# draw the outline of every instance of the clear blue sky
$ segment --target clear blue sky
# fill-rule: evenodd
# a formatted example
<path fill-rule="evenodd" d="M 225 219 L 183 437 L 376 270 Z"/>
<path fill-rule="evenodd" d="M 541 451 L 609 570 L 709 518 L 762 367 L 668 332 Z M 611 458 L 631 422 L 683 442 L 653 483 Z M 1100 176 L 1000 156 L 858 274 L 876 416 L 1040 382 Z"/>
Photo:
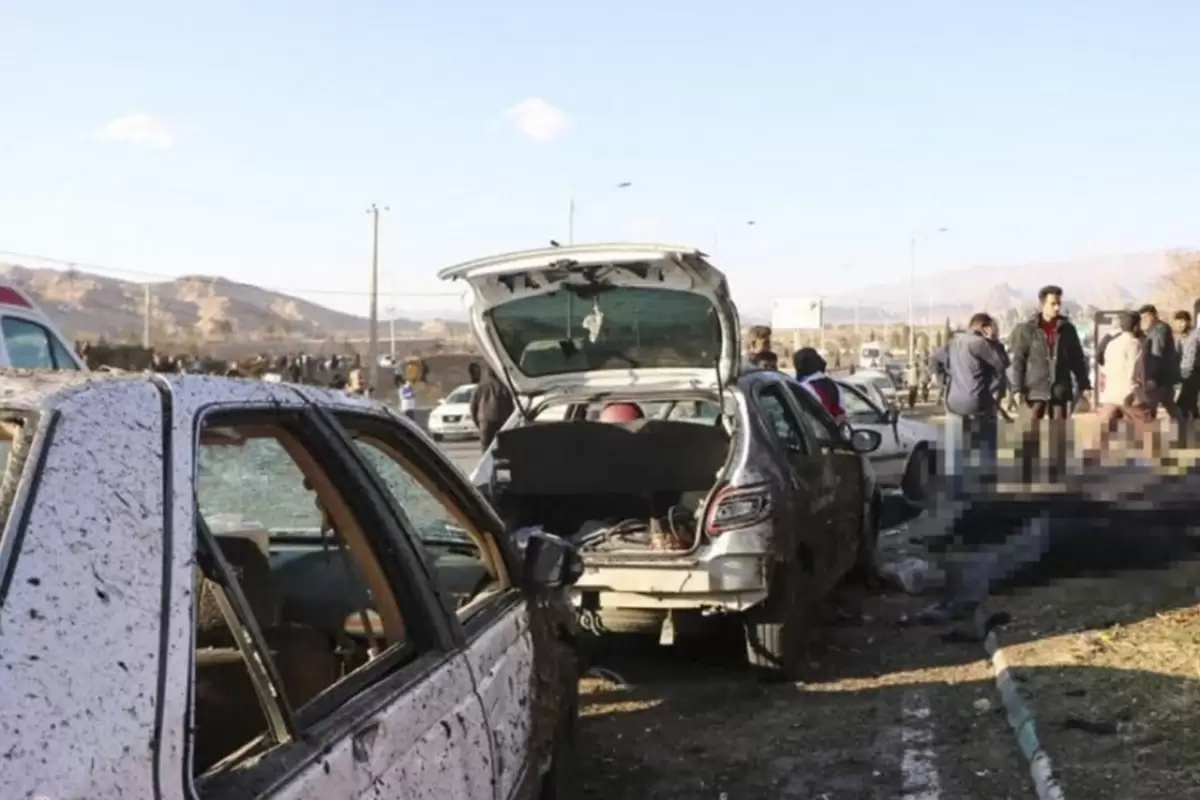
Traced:
<path fill-rule="evenodd" d="M 577 240 L 641 238 L 712 245 L 744 307 L 764 307 L 775 293 L 818 294 L 884 281 L 905 267 L 912 232 L 948 226 L 920 263 L 923 272 L 981 263 L 1015 263 L 1197 243 L 1200 220 L 1200 2 L 991 2 L 616 0 L 602 3 L 472 0 L 457 3 L 325 2 L 290 0 L 182 2 L 0 1 L 0 248 L 159 274 L 214 273 L 283 289 L 367 290 L 369 202 L 391 205 L 383 224 L 383 288 L 404 294 L 446 291 L 432 273 L 447 262 L 567 238 L 567 197 L 577 196 Z M 530 140 L 504 112 L 534 98 L 549 104 L 524 119 L 545 141 Z M 363 312 L 365 297 L 321 295 L 332 306 Z M 398 297 L 399 306 L 454 306 L 456 300 Z"/>

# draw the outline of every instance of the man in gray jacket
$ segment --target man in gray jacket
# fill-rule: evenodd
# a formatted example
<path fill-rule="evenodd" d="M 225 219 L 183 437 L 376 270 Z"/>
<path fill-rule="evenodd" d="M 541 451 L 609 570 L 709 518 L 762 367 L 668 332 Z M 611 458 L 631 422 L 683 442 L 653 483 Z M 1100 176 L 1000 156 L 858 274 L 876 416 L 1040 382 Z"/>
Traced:
<path fill-rule="evenodd" d="M 985 313 L 977 313 L 971 318 L 967 332 L 953 338 L 948 347 L 948 381 L 946 411 L 963 425 L 965 451 L 978 453 L 980 462 L 978 467 L 981 480 L 988 482 L 994 478 L 998 433 L 999 402 L 1006 389 L 1006 360 L 1003 349 L 996 340 L 997 328 L 994 319 Z"/>

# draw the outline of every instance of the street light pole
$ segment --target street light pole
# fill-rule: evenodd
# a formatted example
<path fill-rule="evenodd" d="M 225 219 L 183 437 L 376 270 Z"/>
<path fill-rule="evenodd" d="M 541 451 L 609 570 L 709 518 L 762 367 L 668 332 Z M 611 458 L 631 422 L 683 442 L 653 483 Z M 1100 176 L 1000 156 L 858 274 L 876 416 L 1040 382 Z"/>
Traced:
<path fill-rule="evenodd" d="M 366 212 L 372 216 L 372 244 L 369 315 L 368 363 L 367 386 L 372 391 L 377 390 L 378 366 L 378 287 L 379 219 L 381 210 L 385 211 L 389 209 L 385 205 L 382 210 L 373 202 Z"/>
<path fill-rule="evenodd" d="M 395 326 L 396 316 L 398 309 L 394 307 L 389 307 L 384 310 L 389 318 L 389 352 L 393 362 L 394 368 L 396 355 L 396 341 Z"/>

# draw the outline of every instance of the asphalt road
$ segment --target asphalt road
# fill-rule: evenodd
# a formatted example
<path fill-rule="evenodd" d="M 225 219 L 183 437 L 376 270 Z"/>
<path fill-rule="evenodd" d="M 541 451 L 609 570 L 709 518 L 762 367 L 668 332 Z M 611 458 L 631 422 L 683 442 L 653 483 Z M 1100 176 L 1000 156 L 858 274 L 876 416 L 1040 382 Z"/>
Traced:
<path fill-rule="evenodd" d="M 480 457 L 480 442 L 476 439 L 466 440 L 444 441 L 439 444 L 442 450 L 464 474 L 469 475 L 476 465 Z"/>

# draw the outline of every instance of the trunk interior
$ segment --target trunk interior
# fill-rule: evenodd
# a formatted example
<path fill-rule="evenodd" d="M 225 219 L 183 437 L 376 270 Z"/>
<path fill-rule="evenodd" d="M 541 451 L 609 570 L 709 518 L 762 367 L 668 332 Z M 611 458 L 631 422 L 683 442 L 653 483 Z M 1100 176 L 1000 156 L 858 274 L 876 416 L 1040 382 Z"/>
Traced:
<path fill-rule="evenodd" d="M 728 458 L 731 443 L 728 432 L 719 424 L 644 419 L 629 423 L 614 424 L 579 420 L 538 424 L 501 432 L 497 437 L 495 502 L 500 513 L 512 527 L 540 526 L 547 532 L 569 539 L 586 552 L 644 551 L 687 552 L 699 543 L 704 503 Z"/>

